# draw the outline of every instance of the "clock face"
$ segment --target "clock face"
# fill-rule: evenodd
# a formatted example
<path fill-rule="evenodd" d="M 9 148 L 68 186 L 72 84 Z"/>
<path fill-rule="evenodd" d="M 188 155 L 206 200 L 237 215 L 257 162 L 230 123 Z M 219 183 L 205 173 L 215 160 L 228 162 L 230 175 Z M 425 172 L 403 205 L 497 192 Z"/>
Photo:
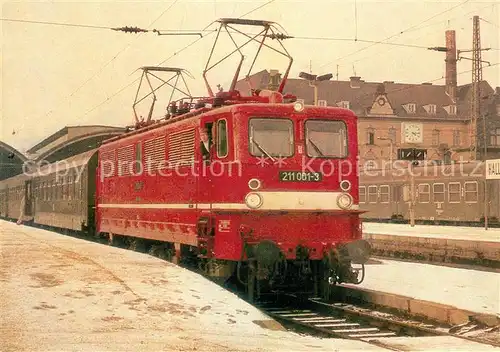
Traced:
<path fill-rule="evenodd" d="M 422 143 L 423 135 L 422 130 L 422 126 L 419 124 L 405 124 L 404 131 L 404 137 L 406 142 L 409 143 Z"/>

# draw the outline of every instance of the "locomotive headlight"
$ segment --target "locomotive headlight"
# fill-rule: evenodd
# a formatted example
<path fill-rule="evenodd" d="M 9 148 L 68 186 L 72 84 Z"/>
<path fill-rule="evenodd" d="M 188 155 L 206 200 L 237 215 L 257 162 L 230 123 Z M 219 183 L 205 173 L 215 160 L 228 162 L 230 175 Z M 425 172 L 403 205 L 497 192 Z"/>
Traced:
<path fill-rule="evenodd" d="M 304 103 L 300 102 L 302 101 L 298 101 L 296 102 L 295 102 L 293 106 L 294 106 L 294 110 L 298 112 L 300 112 L 304 110 Z"/>
<path fill-rule="evenodd" d="M 337 202 L 338 206 L 342 209 L 348 209 L 352 206 L 353 202 L 353 198 L 350 194 L 344 193 L 337 198 Z"/>
<path fill-rule="evenodd" d="M 254 179 L 249 180 L 248 185 L 251 190 L 258 190 L 261 186 L 261 181 L 257 179 L 253 178 Z"/>
<path fill-rule="evenodd" d="M 245 202 L 248 207 L 253 209 L 257 209 L 258 208 L 262 205 L 263 201 L 262 197 L 257 193 L 249 193 L 245 198 Z"/>
<path fill-rule="evenodd" d="M 344 181 L 341 181 L 340 185 L 341 189 L 345 192 L 349 191 L 351 189 L 351 185 L 350 181 L 346 180 L 342 180 Z"/>

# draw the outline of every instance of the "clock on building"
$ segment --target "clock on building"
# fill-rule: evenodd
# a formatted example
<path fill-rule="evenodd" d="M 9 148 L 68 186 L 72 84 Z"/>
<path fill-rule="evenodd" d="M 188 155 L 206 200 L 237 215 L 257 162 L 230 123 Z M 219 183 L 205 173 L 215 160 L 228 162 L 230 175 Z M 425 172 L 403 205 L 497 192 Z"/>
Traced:
<path fill-rule="evenodd" d="M 422 124 L 416 123 L 403 123 L 402 130 L 403 135 L 403 139 L 405 143 L 423 143 L 423 128 Z"/>

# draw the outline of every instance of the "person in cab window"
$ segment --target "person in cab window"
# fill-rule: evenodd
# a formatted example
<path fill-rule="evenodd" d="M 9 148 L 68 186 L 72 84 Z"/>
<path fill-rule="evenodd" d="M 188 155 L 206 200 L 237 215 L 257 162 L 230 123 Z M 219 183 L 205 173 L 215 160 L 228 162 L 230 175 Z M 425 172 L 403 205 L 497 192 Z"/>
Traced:
<path fill-rule="evenodd" d="M 205 128 L 201 128 L 200 131 L 201 149 L 202 157 L 203 161 L 207 162 L 210 160 L 210 156 L 211 142 L 207 131 Z"/>

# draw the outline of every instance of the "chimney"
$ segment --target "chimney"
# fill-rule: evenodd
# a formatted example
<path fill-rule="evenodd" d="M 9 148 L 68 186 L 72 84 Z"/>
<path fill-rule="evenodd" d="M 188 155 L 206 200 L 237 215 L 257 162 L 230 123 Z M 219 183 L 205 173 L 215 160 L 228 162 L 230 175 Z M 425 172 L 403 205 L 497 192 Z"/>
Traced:
<path fill-rule="evenodd" d="M 455 34 L 455 30 L 446 30 L 446 47 L 447 49 L 445 63 L 446 61 L 446 75 L 445 79 L 446 83 L 446 92 L 451 98 L 454 102 L 456 101 L 457 79 L 457 55 Z"/>
<path fill-rule="evenodd" d="M 350 87 L 353 88 L 360 88 L 361 86 L 361 82 L 360 77 L 356 76 L 352 76 L 351 78 L 350 76 Z"/>

